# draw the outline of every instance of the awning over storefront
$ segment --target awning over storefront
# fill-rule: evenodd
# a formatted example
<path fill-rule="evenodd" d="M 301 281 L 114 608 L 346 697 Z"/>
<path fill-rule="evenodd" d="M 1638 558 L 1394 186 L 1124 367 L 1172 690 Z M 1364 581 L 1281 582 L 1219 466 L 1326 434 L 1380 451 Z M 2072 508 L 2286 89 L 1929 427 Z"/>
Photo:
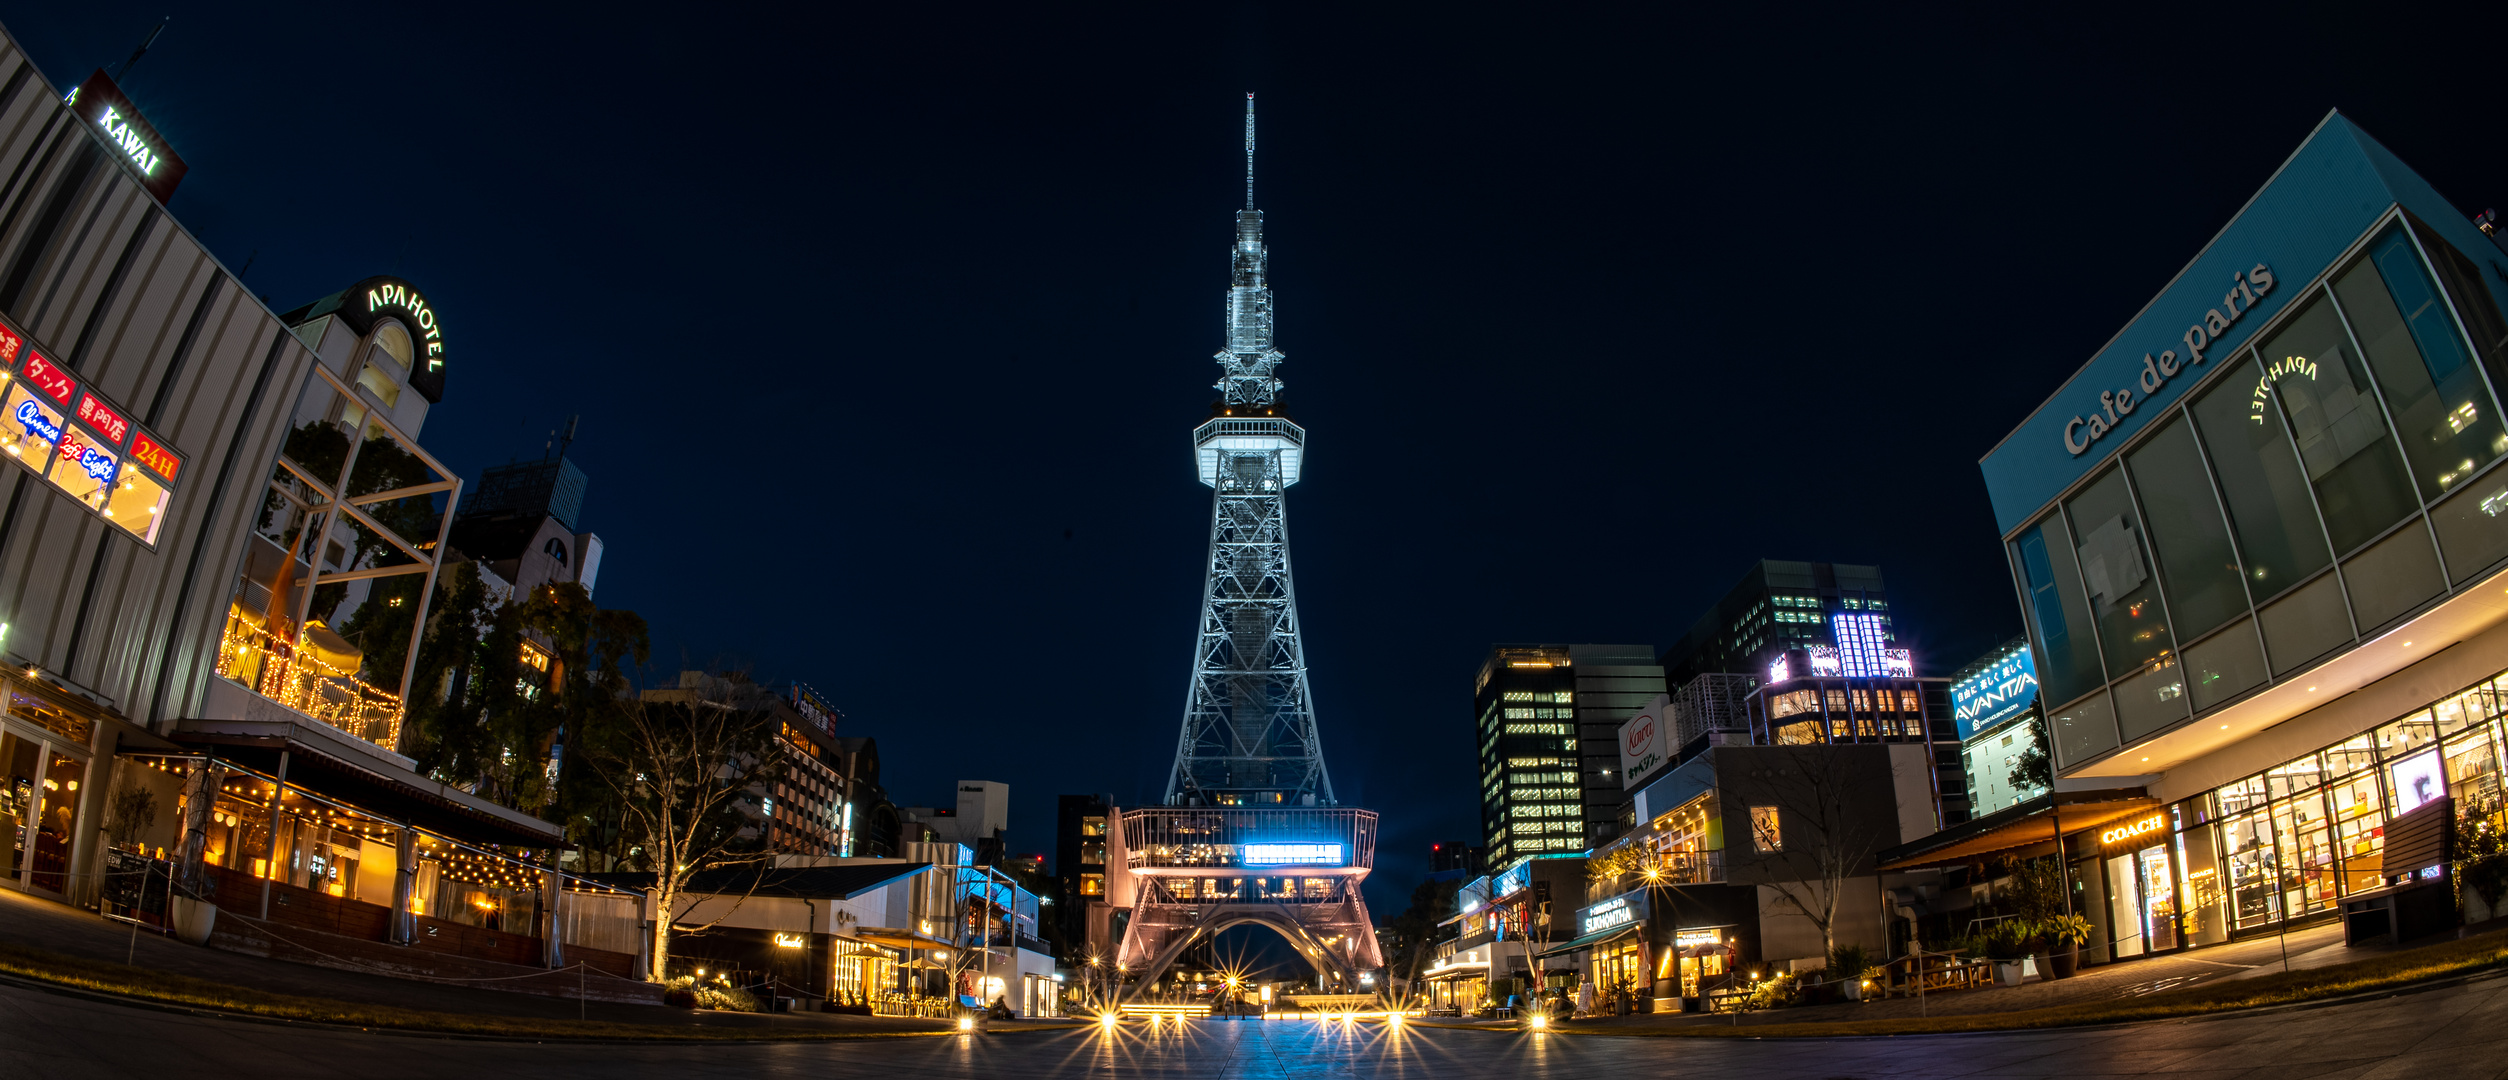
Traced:
<path fill-rule="evenodd" d="M 1544 959 L 1563 954 L 1614 942 L 1636 935 L 1642 927 L 1632 923 L 1588 934 L 1543 950 L 1538 954 Z"/>
<path fill-rule="evenodd" d="M 463 842 L 509 844 L 540 847 L 563 841 L 560 826 L 491 802 L 415 772 L 415 762 L 317 721 L 292 717 L 248 720 L 186 719 L 178 721 L 170 735 L 179 745 L 276 778 L 281 752 L 288 754 L 287 784 L 352 806 L 386 820 L 402 822 Z"/>
<path fill-rule="evenodd" d="M 2118 820 L 2153 811 L 2161 805 L 2140 787 L 2056 792 L 1881 852 L 1876 862 L 1883 872 L 1944 867 L 1999 857 L 2028 857 L 2056 853 L 2058 835 L 2067 837 L 2104 827 Z"/>
<path fill-rule="evenodd" d="M 862 941 L 889 947 L 913 951 L 947 949 L 955 947 L 951 943 L 929 935 L 919 934 L 907 929 L 880 927 L 861 927 L 857 926 L 851 936 Z"/>
<path fill-rule="evenodd" d="M 1467 962 L 1431 969 L 1419 975 L 1419 981 L 1444 981 L 1487 977 L 1491 965 L 1487 962 Z"/>

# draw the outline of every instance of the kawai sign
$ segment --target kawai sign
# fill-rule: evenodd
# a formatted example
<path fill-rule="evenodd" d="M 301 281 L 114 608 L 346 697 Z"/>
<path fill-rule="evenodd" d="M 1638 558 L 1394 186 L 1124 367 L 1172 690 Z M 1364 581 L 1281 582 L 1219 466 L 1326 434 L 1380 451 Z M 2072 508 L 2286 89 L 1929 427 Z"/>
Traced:
<path fill-rule="evenodd" d="M 145 188 L 161 203 L 167 202 L 189 168 L 123 94 L 113 80 L 100 69 L 68 96 L 65 103 L 106 141 L 125 165 L 134 171 Z"/>

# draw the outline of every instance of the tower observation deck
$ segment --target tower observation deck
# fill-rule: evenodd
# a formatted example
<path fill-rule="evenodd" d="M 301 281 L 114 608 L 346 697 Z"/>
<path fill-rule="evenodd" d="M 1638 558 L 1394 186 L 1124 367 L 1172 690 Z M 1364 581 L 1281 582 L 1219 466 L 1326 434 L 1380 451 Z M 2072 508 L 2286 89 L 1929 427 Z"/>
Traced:
<path fill-rule="evenodd" d="M 1276 929 L 1327 981 L 1356 992 L 1363 973 L 1383 966 L 1360 886 L 1372 867 L 1376 814 L 1338 806 L 1322 753 L 1299 628 L 1285 517 L 1285 491 L 1301 478 L 1306 432 L 1282 413 L 1276 369 L 1285 357 L 1274 345 L 1274 311 L 1261 213 L 1253 202 L 1254 101 L 1249 93 L 1245 113 L 1246 206 L 1236 214 L 1224 347 L 1214 357 L 1222 369 L 1211 414 L 1192 434 L 1198 479 L 1215 492 L 1205 589 L 1177 751 L 1161 806 L 1125 811 L 1109 846 L 1108 909 L 1131 908 L 1114 962 L 1145 985 L 1158 979 L 1193 942 L 1233 926 L 1255 924 Z M 1111 922 L 1091 916 L 1093 942 Z"/>

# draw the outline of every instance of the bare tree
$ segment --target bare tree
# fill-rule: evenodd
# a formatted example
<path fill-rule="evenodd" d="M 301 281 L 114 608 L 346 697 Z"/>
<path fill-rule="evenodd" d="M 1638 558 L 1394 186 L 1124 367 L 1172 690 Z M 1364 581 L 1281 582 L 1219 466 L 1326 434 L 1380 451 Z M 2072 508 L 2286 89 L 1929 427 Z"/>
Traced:
<path fill-rule="evenodd" d="M 774 853 L 766 846 L 766 812 L 761 804 L 784 764 L 774 718 L 762 704 L 740 699 L 746 683 L 727 683 L 662 702 L 618 697 L 588 756 L 587 766 L 617 801 L 623 843 L 634 853 L 631 861 L 655 872 L 656 906 L 650 975 L 657 981 L 665 980 L 673 922 L 693 877 L 706 871 L 769 864 Z"/>
<path fill-rule="evenodd" d="M 1799 914 L 1822 934 L 1823 958 L 1836 955 L 1837 934 L 1850 880 L 1871 874 L 1873 855 L 1895 835 L 1894 800 L 1886 786 L 1877 788 L 1866 771 L 1855 767 L 1863 748 L 1816 744 L 1765 755 L 1766 766 L 1750 771 L 1756 790 L 1748 827 L 1754 854 L 1767 869 L 1771 896 L 1765 914 Z"/>

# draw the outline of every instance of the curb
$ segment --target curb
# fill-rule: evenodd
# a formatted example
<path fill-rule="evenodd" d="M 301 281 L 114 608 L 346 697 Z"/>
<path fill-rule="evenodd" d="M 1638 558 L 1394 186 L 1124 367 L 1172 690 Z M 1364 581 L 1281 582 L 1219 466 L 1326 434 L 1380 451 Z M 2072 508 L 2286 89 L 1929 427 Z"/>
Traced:
<path fill-rule="evenodd" d="M 0 971 L 0 984 L 60 996 L 178 1015 L 288 1027 L 393 1036 L 490 1042 L 557 1043 L 631 1046 L 658 1045 L 745 1045 L 813 1043 L 958 1036 L 966 1033 L 952 1030 L 848 1032 L 752 1037 L 581 1035 L 556 1034 L 528 1035 L 451 1031 L 433 1028 L 341 1023 L 272 1016 L 244 1011 L 180 1004 L 59 984 L 35 977 Z M 1026 1032 L 1070 1030 L 1087 1026 L 1079 1023 L 991 1030 L 977 1034 L 1017 1034 Z M 661 1033 L 672 1029 L 658 1026 L 652 1029 Z"/>

